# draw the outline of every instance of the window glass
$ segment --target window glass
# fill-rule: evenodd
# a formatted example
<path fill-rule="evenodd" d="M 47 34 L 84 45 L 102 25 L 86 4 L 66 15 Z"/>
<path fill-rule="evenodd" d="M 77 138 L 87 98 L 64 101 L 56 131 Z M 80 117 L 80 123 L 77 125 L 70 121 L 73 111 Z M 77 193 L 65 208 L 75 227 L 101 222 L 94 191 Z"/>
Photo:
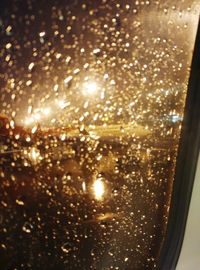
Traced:
<path fill-rule="evenodd" d="M 90 269 L 106 270 L 111 269 L 155 269 L 163 241 L 170 208 L 170 198 L 173 187 L 174 175 L 192 54 L 198 19 L 198 2 L 190 0 L 180 1 L 121 1 L 108 0 L 88 1 L 1 0 L 0 15 L 0 179 L 0 251 L 1 269 L 67 269 L 71 270 Z"/>

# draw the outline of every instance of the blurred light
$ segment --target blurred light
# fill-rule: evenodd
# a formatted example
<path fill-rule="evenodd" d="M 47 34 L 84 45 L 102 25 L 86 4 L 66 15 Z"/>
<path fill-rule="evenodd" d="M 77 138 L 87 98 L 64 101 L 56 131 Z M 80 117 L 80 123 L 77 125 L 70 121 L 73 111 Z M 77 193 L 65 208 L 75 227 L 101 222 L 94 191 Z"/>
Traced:
<path fill-rule="evenodd" d="M 40 38 L 41 37 L 44 37 L 46 33 L 44 32 L 46 31 L 43 31 L 39 33 Z"/>
<path fill-rule="evenodd" d="M 33 69 L 34 65 L 34 64 L 35 63 L 31 62 L 28 67 L 29 70 L 31 71 Z"/>
<path fill-rule="evenodd" d="M 15 126 L 15 124 L 13 120 L 12 119 L 10 122 L 10 126 L 13 130 Z"/>
<path fill-rule="evenodd" d="M 60 109 L 63 109 L 70 105 L 70 102 L 66 102 L 65 100 L 58 100 L 57 103 L 58 101 L 58 105 Z"/>
<path fill-rule="evenodd" d="M 82 188 L 85 193 L 86 191 L 86 183 L 84 182 L 82 182 Z"/>
<path fill-rule="evenodd" d="M 30 117 L 26 118 L 24 122 L 26 126 L 27 125 L 31 125 L 34 121 L 33 117 Z"/>
<path fill-rule="evenodd" d="M 183 120 L 181 116 L 179 115 L 171 115 L 170 117 L 172 122 L 175 123 Z"/>
<path fill-rule="evenodd" d="M 31 132 L 33 134 L 37 131 L 38 127 L 36 124 L 32 129 Z"/>
<path fill-rule="evenodd" d="M 97 179 L 96 179 L 93 184 L 93 189 L 94 195 L 97 200 L 102 200 L 103 196 L 105 192 L 105 186 L 101 178 Z"/>
<path fill-rule="evenodd" d="M 95 54 L 99 54 L 100 52 L 100 50 L 101 49 L 97 48 L 93 50 L 94 55 Z"/>
<path fill-rule="evenodd" d="M 38 109 L 34 110 L 34 114 L 33 112 L 30 116 L 26 117 L 24 121 L 22 122 L 27 126 L 29 126 L 34 124 L 37 123 L 42 120 L 42 118 L 49 116 L 51 113 L 51 109 L 48 107 L 46 107 L 42 109 Z M 28 110 L 28 114 L 30 114 L 32 110 L 32 106 L 29 106 Z"/>
<path fill-rule="evenodd" d="M 58 103 L 58 105 L 62 110 L 65 106 L 65 101 L 63 100 L 59 100 Z"/>
<path fill-rule="evenodd" d="M 36 120 L 40 120 L 41 116 L 38 112 L 37 114 L 33 115 L 33 118 Z"/>
<path fill-rule="evenodd" d="M 66 133 L 65 135 L 64 133 L 60 135 L 61 142 L 62 140 L 63 142 L 66 138 Z"/>
<path fill-rule="evenodd" d="M 67 84 L 74 78 L 71 76 L 69 76 L 65 78 L 64 81 L 65 84 Z"/>
<path fill-rule="evenodd" d="M 90 81 L 92 82 L 86 82 L 84 85 L 83 92 L 86 96 L 87 94 L 91 95 L 97 92 L 98 87 L 96 83 L 97 82 Z"/>
<path fill-rule="evenodd" d="M 40 152 L 37 148 L 33 147 L 31 148 L 29 149 L 31 150 L 25 150 L 24 153 L 25 157 L 29 159 L 30 160 L 32 164 L 36 165 L 37 164 L 41 161 L 42 158 Z"/>
<path fill-rule="evenodd" d="M 48 108 L 44 108 L 42 111 L 44 115 L 48 116 L 51 112 L 50 108 L 46 107 Z"/>

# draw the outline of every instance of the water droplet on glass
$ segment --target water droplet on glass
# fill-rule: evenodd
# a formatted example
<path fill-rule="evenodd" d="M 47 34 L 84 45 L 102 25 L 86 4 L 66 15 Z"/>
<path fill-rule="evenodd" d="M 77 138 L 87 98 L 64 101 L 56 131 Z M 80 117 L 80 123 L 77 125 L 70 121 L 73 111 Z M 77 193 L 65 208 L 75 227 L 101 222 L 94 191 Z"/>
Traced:
<path fill-rule="evenodd" d="M 67 242 L 65 243 L 61 246 L 62 251 L 65 253 L 70 253 L 68 252 L 72 251 L 73 245 L 71 243 Z"/>
<path fill-rule="evenodd" d="M 31 233 L 33 229 L 33 225 L 30 223 L 29 222 L 25 222 L 22 228 L 23 231 L 27 233 Z"/>

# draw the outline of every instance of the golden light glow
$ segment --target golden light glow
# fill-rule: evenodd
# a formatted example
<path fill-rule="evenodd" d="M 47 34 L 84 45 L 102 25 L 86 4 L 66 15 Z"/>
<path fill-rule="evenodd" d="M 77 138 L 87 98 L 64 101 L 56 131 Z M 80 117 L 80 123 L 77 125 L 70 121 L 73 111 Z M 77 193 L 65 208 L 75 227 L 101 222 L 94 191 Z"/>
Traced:
<path fill-rule="evenodd" d="M 38 149 L 34 147 L 30 148 L 29 150 L 25 150 L 24 153 L 25 157 L 30 161 L 31 161 L 31 163 L 35 165 L 39 163 L 41 161 L 42 157 L 40 153 L 39 149 Z"/>
<path fill-rule="evenodd" d="M 38 113 L 37 113 L 33 115 L 33 118 L 37 121 L 39 121 L 41 119 L 41 115 Z"/>
<path fill-rule="evenodd" d="M 50 116 L 51 112 L 52 112 L 50 107 L 47 107 L 43 108 L 40 109 L 38 107 L 31 115 L 26 117 L 24 121 L 23 121 L 26 126 L 28 126 L 42 121 L 49 116 Z M 32 109 L 33 108 L 29 107 L 28 112 L 30 114 Z"/>
<path fill-rule="evenodd" d="M 42 111 L 45 116 L 47 116 L 51 113 L 51 109 L 48 107 L 45 108 L 44 107 Z"/>
<path fill-rule="evenodd" d="M 85 83 L 83 88 L 83 92 L 86 96 L 87 94 L 91 95 L 96 93 L 98 89 L 98 84 L 97 86 L 96 82 L 92 81 L 89 81 Z"/>
<path fill-rule="evenodd" d="M 85 193 L 86 191 L 86 183 L 84 182 L 82 182 L 82 188 Z"/>
<path fill-rule="evenodd" d="M 61 109 L 65 109 L 70 103 L 65 101 L 64 99 L 61 99 L 57 101 L 58 107 Z"/>
<path fill-rule="evenodd" d="M 95 198 L 95 199 L 100 200 L 102 200 L 105 193 L 105 186 L 101 178 L 99 178 L 95 180 L 93 184 L 93 190 Z"/>
<path fill-rule="evenodd" d="M 33 147 L 32 147 L 29 153 L 29 157 L 32 162 L 32 163 L 36 164 L 40 162 L 41 158 L 40 152 L 37 148 Z"/>
<path fill-rule="evenodd" d="M 34 120 L 34 118 L 30 116 L 31 117 L 27 117 L 24 121 L 24 124 L 28 126 L 29 125 L 33 124 Z"/>

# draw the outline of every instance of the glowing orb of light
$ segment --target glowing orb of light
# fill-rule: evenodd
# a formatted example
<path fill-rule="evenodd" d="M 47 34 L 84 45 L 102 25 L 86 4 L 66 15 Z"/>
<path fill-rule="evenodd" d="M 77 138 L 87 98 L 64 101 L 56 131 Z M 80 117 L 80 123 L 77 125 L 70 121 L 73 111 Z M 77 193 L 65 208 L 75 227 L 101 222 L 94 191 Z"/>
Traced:
<path fill-rule="evenodd" d="M 64 99 L 61 99 L 57 101 L 58 105 L 60 109 L 65 109 L 66 108 L 68 104 L 67 103 Z"/>
<path fill-rule="evenodd" d="M 25 158 L 26 158 L 34 165 L 38 164 L 42 159 L 42 157 L 40 153 L 39 149 L 38 149 L 34 147 L 29 148 L 31 149 L 26 149 L 24 152 L 24 154 Z"/>
<path fill-rule="evenodd" d="M 40 162 L 41 158 L 40 152 L 37 148 L 33 147 L 30 149 L 29 156 L 29 158 L 33 164 L 36 164 Z"/>
<path fill-rule="evenodd" d="M 93 184 L 93 194 L 94 192 L 95 199 L 100 200 L 102 200 L 105 193 L 105 184 L 103 182 L 102 178 L 99 178 L 95 180 Z"/>
<path fill-rule="evenodd" d="M 36 120 L 40 120 L 41 119 L 41 115 L 38 113 L 37 113 L 33 115 L 33 118 Z"/>
<path fill-rule="evenodd" d="M 85 83 L 83 87 L 83 94 L 88 95 L 92 95 L 96 93 L 98 89 L 98 86 L 96 82 L 92 81 L 89 81 Z"/>
<path fill-rule="evenodd" d="M 24 122 L 25 125 L 32 125 L 30 124 L 34 123 L 34 118 L 32 117 L 27 117 Z"/>
<path fill-rule="evenodd" d="M 45 116 L 47 116 L 51 113 L 51 109 L 48 107 L 45 108 L 44 107 L 42 111 Z"/>

